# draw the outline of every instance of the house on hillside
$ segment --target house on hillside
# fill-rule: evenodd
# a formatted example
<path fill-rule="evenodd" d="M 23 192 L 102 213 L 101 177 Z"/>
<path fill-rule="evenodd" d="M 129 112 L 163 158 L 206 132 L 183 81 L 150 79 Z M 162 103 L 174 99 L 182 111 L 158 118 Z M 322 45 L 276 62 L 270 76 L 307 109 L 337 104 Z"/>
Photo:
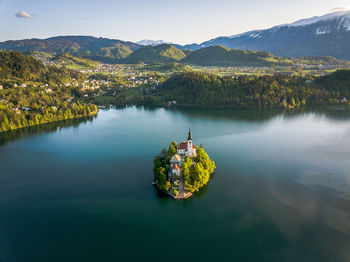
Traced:
<path fill-rule="evenodd" d="M 175 178 L 180 177 L 181 172 L 181 168 L 179 164 L 171 164 L 171 168 L 170 166 L 171 172 L 171 176 Z"/>

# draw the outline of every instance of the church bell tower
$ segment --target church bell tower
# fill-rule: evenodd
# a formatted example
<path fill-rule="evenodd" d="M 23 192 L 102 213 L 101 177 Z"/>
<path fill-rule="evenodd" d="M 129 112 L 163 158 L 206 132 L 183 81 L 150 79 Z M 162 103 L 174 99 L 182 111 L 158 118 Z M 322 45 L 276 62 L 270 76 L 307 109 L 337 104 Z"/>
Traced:
<path fill-rule="evenodd" d="M 193 155 L 193 147 L 192 136 L 191 129 L 189 129 L 189 132 L 187 142 L 187 155 L 190 157 L 194 156 Z"/>

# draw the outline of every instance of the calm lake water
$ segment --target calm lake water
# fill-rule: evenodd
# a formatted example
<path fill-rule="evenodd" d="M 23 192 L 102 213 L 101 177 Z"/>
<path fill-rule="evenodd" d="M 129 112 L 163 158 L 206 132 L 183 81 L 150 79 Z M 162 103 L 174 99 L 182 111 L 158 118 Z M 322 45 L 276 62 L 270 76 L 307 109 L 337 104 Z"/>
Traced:
<path fill-rule="evenodd" d="M 265 111 L 173 111 L 162 109 L 152 110 L 130 108 L 119 110 L 100 111 L 98 116 L 92 119 L 63 122 L 11 132 L 0 136 L 0 262 L 77 261 L 316 261 L 350 261 L 350 111 L 339 108 L 301 112 Z M 191 127 L 195 145 L 202 143 L 217 166 L 216 172 L 208 187 L 190 199 L 178 201 L 159 195 L 151 185 L 153 157 L 173 140 L 181 141 L 186 139 L 189 126 Z"/>

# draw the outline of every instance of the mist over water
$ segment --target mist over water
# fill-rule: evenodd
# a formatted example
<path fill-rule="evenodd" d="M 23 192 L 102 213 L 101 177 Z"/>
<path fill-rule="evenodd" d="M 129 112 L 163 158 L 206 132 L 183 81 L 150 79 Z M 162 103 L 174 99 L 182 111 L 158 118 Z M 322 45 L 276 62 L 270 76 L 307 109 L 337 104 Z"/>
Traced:
<path fill-rule="evenodd" d="M 251 110 L 217 111 L 148 109 L 129 108 L 100 111 L 97 118 L 58 123 L 15 131 L 0 135 L 0 261 L 171 261 L 338 261 L 350 261 L 350 110 L 342 108 L 330 108 L 325 110 L 291 111 L 255 111 Z M 189 126 L 196 145 L 202 144 L 217 166 L 216 172 L 207 187 L 190 199 L 178 201 L 159 195 L 151 185 L 153 177 L 152 169 L 154 156 L 174 140 L 180 142 L 186 139 Z"/>

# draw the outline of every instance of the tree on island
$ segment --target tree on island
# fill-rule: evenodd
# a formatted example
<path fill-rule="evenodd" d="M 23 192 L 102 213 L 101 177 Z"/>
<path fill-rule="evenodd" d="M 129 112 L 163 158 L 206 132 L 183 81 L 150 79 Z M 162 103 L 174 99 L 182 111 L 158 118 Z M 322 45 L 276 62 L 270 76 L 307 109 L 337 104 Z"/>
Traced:
<path fill-rule="evenodd" d="M 159 182 L 158 183 L 158 188 L 163 192 L 168 193 L 171 186 L 170 182 L 167 179 L 167 174 L 170 167 L 169 162 L 172 156 L 176 154 L 177 150 L 177 142 L 173 141 L 170 145 L 168 149 L 169 150 L 163 149 L 162 151 L 159 155 L 155 157 L 154 162 L 153 173 L 154 171 L 154 180 Z"/>
<path fill-rule="evenodd" d="M 214 161 L 211 160 L 208 155 L 202 147 L 198 147 L 197 150 L 197 157 L 193 160 L 187 157 L 183 163 L 181 168 L 182 172 L 182 176 L 184 180 L 185 186 L 185 191 L 193 192 L 197 191 L 202 187 L 208 184 L 211 175 L 216 167 Z"/>

